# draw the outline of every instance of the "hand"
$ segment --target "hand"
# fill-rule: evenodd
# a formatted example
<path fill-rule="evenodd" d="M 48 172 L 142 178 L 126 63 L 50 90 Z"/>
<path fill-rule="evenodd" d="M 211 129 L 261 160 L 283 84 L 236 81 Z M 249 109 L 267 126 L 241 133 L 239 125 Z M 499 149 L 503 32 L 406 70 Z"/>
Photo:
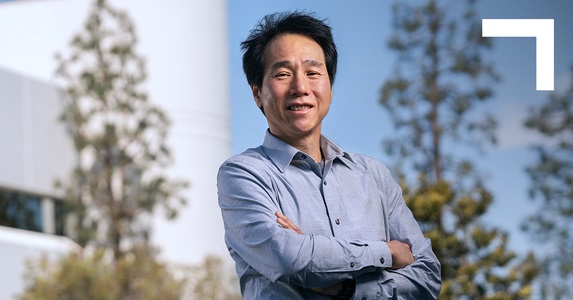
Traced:
<path fill-rule="evenodd" d="M 414 262 L 414 258 L 409 245 L 405 243 L 401 242 L 397 240 L 391 240 L 393 241 L 386 242 L 391 252 L 392 258 L 392 265 L 391 269 L 400 269 L 406 267 Z"/>
<path fill-rule="evenodd" d="M 286 229 L 290 229 L 294 231 L 299 234 L 303 234 L 301 230 L 284 215 L 280 212 L 279 211 L 275 212 L 275 214 L 276 218 L 277 216 L 276 222 L 282 227 Z"/>

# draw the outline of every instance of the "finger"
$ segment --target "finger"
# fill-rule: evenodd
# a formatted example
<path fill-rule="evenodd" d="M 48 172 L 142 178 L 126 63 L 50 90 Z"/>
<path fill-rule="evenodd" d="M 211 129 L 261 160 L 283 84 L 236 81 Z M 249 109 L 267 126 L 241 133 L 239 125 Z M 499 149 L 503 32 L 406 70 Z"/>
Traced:
<path fill-rule="evenodd" d="M 284 228 L 288 229 L 292 229 L 289 224 L 285 221 L 283 219 L 277 218 L 276 220 L 279 225 Z"/>
<path fill-rule="evenodd" d="M 280 225 L 285 228 L 294 230 L 295 232 L 299 234 L 303 234 L 301 230 L 284 215 L 281 213 L 277 211 L 275 214 L 276 217 L 277 215 L 277 221 L 279 224 Z"/>
<path fill-rule="evenodd" d="M 298 233 L 298 234 L 302 234 L 302 231 L 291 221 L 286 216 L 282 215 L 283 218 L 281 220 L 287 224 L 288 224 L 289 229 L 291 229 Z"/>
<path fill-rule="evenodd" d="M 281 213 L 277 211 L 276 213 L 275 211 L 275 216 L 277 217 L 276 221 L 280 224 L 283 225 L 288 226 L 288 218 Z"/>
<path fill-rule="evenodd" d="M 292 228 L 295 232 L 299 234 L 303 234 L 301 230 L 295 225 L 291 223 L 291 224 L 293 228 Z"/>
<path fill-rule="evenodd" d="M 275 215 L 276 217 L 286 221 L 289 221 L 288 217 L 287 217 L 280 212 L 278 211 L 274 213 L 276 214 Z"/>
<path fill-rule="evenodd" d="M 286 216 L 282 215 L 282 214 L 278 212 L 274 214 L 277 216 L 276 222 L 284 228 L 288 229 L 292 229 L 294 230 L 292 222 L 290 222 Z"/>
<path fill-rule="evenodd" d="M 281 213 L 277 211 L 275 214 L 275 215 L 277 218 L 277 220 L 281 220 L 291 225 L 295 225 L 290 221 L 290 219 Z"/>

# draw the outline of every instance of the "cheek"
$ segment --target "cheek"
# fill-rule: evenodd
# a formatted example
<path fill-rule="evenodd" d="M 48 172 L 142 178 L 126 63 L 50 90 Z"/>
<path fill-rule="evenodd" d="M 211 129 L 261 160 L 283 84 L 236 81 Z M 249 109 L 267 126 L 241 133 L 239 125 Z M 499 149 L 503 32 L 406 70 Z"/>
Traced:
<path fill-rule="evenodd" d="M 333 92 L 333 91 L 329 84 L 327 83 L 322 85 L 319 91 L 320 95 L 318 96 L 321 98 L 323 102 L 326 102 L 330 103 L 332 98 Z"/>
<path fill-rule="evenodd" d="M 279 86 L 274 85 L 276 86 L 269 85 L 271 86 L 266 87 L 261 94 L 261 100 L 264 104 L 265 106 L 272 107 L 277 107 L 281 106 L 286 96 L 285 97 L 284 90 Z"/>
<path fill-rule="evenodd" d="M 269 101 L 273 101 L 274 98 L 275 100 L 277 93 L 277 89 L 276 85 L 270 84 L 265 84 L 262 89 L 261 92 L 261 98 L 268 102 Z"/>

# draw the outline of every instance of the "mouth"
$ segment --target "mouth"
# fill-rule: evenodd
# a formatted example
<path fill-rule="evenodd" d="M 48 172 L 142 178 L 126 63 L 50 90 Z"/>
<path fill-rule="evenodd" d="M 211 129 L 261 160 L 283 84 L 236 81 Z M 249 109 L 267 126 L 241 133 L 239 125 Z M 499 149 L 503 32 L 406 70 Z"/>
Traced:
<path fill-rule="evenodd" d="M 313 107 L 309 105 L 291 105 L 293 106 L 288 106 L 287 109 L 293 111 L 300 111 L 307 110 Z"/>

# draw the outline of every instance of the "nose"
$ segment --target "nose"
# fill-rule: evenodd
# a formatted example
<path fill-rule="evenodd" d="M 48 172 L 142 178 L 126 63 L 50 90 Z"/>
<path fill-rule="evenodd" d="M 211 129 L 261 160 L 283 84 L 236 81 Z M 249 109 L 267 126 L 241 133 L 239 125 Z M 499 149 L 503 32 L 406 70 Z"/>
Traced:
<path fill-rule="evenodd" d="M 293 79 L 291 83 L 291 95 L 299 97 L 301 96 L 305 96 L 309 94 L 310 90 L 308 78 L 302 74 L 297 74 L 297 75 L 293 77 Z"/>

